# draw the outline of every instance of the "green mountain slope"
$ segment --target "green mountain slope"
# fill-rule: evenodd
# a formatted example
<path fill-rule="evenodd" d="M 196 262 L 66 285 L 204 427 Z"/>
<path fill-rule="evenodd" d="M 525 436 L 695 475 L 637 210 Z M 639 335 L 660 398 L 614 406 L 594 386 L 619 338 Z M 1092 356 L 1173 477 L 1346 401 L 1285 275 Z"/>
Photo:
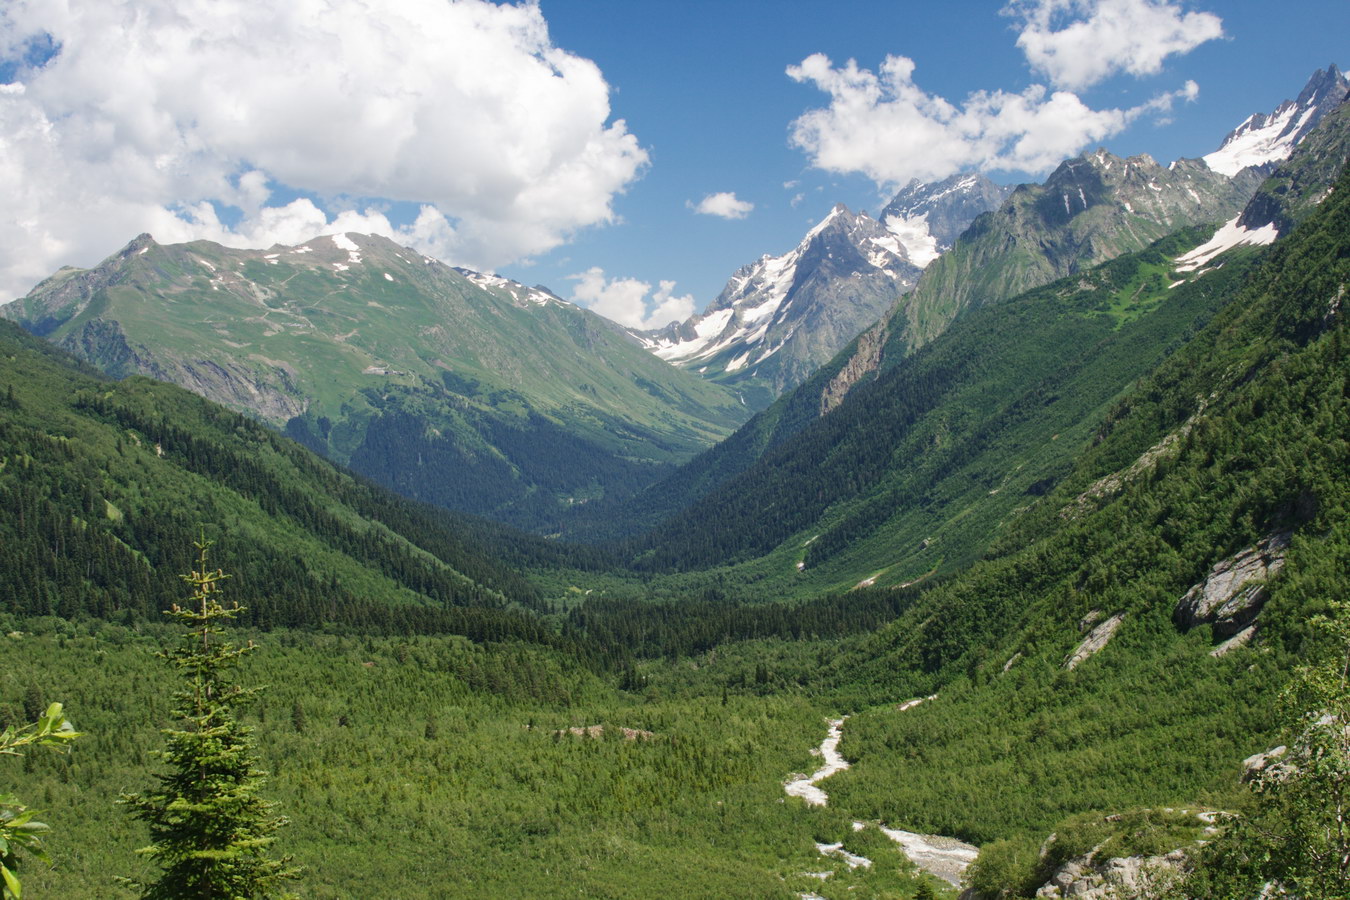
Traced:
<path fill-rule="evenodd" d="M 841 402 L 855 387 L 872 380 L 945 331 L 958 316 L 1142 248 L 1187 226 L 1224 221 L 1239 213 L 1262 178 L 1252 170 L 1231 179 L 1212 171 L 1200 161 L 1182 160 L 1166 169 L 1145 156 L 1121 159 L 1101 150 L 1063 163 L 1043 185 L 1020 185 L 997 211 L 981 215 L 948 252 L 927 266 L 916 288 L 891 311 L 794 390 L 788 392 L 723 443 L 694 459 L 627 507 L 602 517 L 584 509 L 570 525 L 578 535 L 614 537 L 652 526 L 724 486 L 734 492 L 729 480 L 750 468 L 772 448 L 779 448 Z"/>
<path fill-rule="evenodd" d="M 7 613 L 25 616 L 101 617 L 135 622 L 153 616 L 182 593 L 179 578 L 202 531 L 222 539 L 217 555 L 222 565 L 242 574 L 232 589 L 256 625 L 343 625 L 398 632 L 451 631 L 480 637 L 513 635 L 550 641 L 534 615 L 523 610 L 541 602 L 534 586 L 497 560 L 472 535 L 475 526 L 395 496 L 339 469 L 270 429 L 175 387 L 138 377 L 112 383 L 10 323 L 0 323 L 0 505 L 0 602 Z"/>
<path fill-rule="evenodd" d="M 1123 159 L 1101 150 L 1065 162 L 1040 185 L 1021 185 L 998 210 L 981 217 L 959 238 L 951 253 L 939 258 L 886 326 L 887 355 L 897 359 L 936 336 L 963 310 L 1012 297 L 1028 289 L 1138 249 L 1185 226 L 1225 220 L 1240 212 L 1262 179 L 1250 170 L 1233 179 L 1213 172 L 1200 160 L 1179 160 L 1170 167 L 1162 167 L 1146 155 Z"/>
<path fill-rule="evenodd" d="M 168 381 L 270 423 L 325 454 L 415 498 L 541 528 L 573 502 L 632 491 L 725 435 L 749 414 L 733 393 L 654 359 L 618 326 L 549 294 L 494 277 L 458 271 L 379 237 L 336 234 L 293 248 L 241 252 L 206 242 L 163 246 L 144 235 L 91 271 L 63 270 L 3 313 L 118 378 L 138 373 Z"/>
<path fill-rule="evenodd" d="M 1173 287 L 1172 260 L 1209 234 L 1195 228 L 1093 270 L 964 317 L 942 336 L 859 390 L 830 415 L 816 420 L 703 500 L 664 523 L 634 547 L 638 560 L 656 569 L 695 568 L 768 556 L 760 567 L 812 586 L 849 586 L 862 579 L 893 585 L 969 565 L 1007 522 L 1057 483 L 1090 440 L 1112 402 L 1177 347 L 1182 336 L 1203 324 L 1230 297 L 1226 290 L 1239 281 L 1246 264 L 1240 259 L 1191 283 Z"/>
<path fill-rule="evenodd" d="M 1343 300 L 1350 277 L 1350 174 L 1299 229 L 1277 244 L 1218 315 L 1116 406 L 1094 444 L 979 565 L 926 593 L 896 621 L 833 662 L 831 680 L 864 704 L 939 693 L 937 701 L 900 713 L 890 702 L 851 719 L 842 749 L 857 765 L 833 784 L 832 796 L 851 813 L 986 841 L 1001 839 L 1024 875 L 1034 876 L 1042 837 L 1068 815 L 1140 807 L 1232 803 L 1244 757 L 1271 747 L 1278 691 L 1294 666 L 1318 648 L 1309 619 L 1345 593 L 1350 562 L 1350 490 L 1343 475 L 1350 466 L 1350 394 Z M 1227 589 L 1209 576 L 1255 550 L 1283 564 L 1252 569 Z M 1202 617 L 1186 601 L 1197 584 L 1228 601 Z M 1091 634 L 1106 638 L 1095 652 L 1077 653 Z"/>

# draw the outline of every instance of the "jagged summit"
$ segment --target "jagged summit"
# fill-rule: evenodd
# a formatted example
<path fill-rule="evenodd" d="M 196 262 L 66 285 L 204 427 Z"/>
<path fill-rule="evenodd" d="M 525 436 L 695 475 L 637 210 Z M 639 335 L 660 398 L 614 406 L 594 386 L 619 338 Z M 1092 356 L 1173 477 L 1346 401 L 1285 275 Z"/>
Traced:
<path fill-rule="evenodd" d="M 1227 136 L 1217 150 L 1203 157 L 1207 165 L 1216 172 L 1232 176 L 1244 168 L 1282 161 L 1289 157 L 1294 147 L 1332 110 L 1340 105 L 1350 91 L 1350 81 L 1334 63 L 1325 68 L 1315 71 L 1295 101 L 1285 100 L 1271 114 L 1257 113 L 1250 116 Z"/>
<path fill-rule="evenodd" d="M 639 334 L 645 345 L 661 358 L 714 379 L 759 389 L 747 401 L 763 406 L 776 394 L 800 381 L 915 284 L 920 270 L 904 241 L 865 213 L 855 213 L 839 203 L 788 253 L 778 256 L 766 255 L 734 272 L 723 291 L 703 313 L 659 331 Z"/>
<path fill-rule="evenodd" d="M 982 175 L 958 175 L 934 184 L 909 183 L 875 218 L 837 203 L 791 252 L 778 256 L 767 255 L 735 272 L 720 295 L 700 314 L 657 331 L 637 335 L 661 358 L 742 390 L 749 404 L 763 406 L 784 390 L 799 384 L 861 331 L 891 309 L 897 300 L 914 287 L 922 270 L 946 250 L 977 216 L 996 207 L 1012 189 L 996 185 Z"/>

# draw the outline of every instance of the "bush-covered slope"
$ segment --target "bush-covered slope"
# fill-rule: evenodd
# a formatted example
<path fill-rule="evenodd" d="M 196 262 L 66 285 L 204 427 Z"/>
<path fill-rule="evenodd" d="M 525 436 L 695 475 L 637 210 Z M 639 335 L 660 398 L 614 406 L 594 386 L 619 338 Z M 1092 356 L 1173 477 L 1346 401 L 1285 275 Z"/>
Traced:
<path fill-rule="evenodd" d="M 840 582 L 886 574 L 880 583 L 902 583 L 934 569 L 948 570 L 969 564 L 1006 520 L 1054 485 L 1091 438 L 1111 402 L 1170 353 L 1224 304 L 1247 263 L 1241 259 L 1192 283 L 1172 287 L 1171 260 L 1209 233 L 1197 228 L 1088 272 L 970 314 L 939 338 L 853 394 L 848 402 L 766 453 L 758 462 L 686 511 L 669 519 L 635 546 L 635 558 L 651 568 L 695 568 L 775 554 L 777 567 Z"/>

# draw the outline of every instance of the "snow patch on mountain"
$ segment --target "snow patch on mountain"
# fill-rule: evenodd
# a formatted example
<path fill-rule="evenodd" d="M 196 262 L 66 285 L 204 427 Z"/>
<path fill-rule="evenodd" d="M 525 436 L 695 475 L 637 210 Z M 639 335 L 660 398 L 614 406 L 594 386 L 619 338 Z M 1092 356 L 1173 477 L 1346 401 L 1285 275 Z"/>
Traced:
<path fill-rule="evenodd" d="M 348 251 L 348 265 L 337 263 L 332 264 L 339 271 L 347 271 L 351 265 L 359 265 L 362 261 L 360 247 L 345 234 L 334 234 L 329 237 L 337 248 Z"/>
<path fill-rule="evenodd" d="M 346 250 L 350 252 L 359 252 L 360 247 L 345 234 L 333 234 L 331 237 L 332 242 L 340 249 Z"/>
<path fill-rule="evenodd" d="M 907 216 L 892 214 L 885 217 L 884 224 L 902 246 L 904 255 L 916 266 L 924 268 L 941 254 L 936 237 L 930 231 L 927 224 L 928 213 L 924 212 L 914 216 Z"/>
<path fill-rule="evenodd" d="M 1207 264 L 1221 253 L 1241 245 L 1270 245 L 1279 236 L 1275 224 L 1268 224 L 1260 228 L 1250 230 L 1240 225 L 1238 215 L 1220 227 L 1210 240 L 1189 252 L 1177 258 L 1175 268 L 1176 272 L 1188 272 L 1193 271 Z"/>
<path fill-rule="evenodd" d="M 1283 161 L 1291 155 L 1294 148 L 1321 120 L 1331 110 L 1341 103 L 1350 89 L 1350 82 L 1334 64 L 1315 73 L 1296 100 L 1284 102 L 1270 114 L 1257 113 L 1250 116 L 1227 136 L 1219 149 L 1202 157 L 1211 170 L 1232 177 L 1244 168 Z"/>
<path fill-rule="evenodd" d="M 540 287 L 528 287 L 520 283 L 497 275 L 478 272 L 467 268 L 455 267 L 456 271 L 478 287 L 505 293 L 510 296 L 517 306 L 524 306 L 528 305 L 543 306 L 550 304 L 573 305 Z"/>

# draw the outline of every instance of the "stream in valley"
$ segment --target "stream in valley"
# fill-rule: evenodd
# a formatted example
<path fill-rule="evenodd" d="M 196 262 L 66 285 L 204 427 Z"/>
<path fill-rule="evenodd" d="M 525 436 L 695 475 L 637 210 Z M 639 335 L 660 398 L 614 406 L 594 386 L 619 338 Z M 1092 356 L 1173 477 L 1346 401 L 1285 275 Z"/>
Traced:
<path fill-rule="evenodd" d="M 897 844 L 917 867 L 959 887 L 962 874 L 978 854 L 978 848 L 951 837 L 920 834 L 877 824 L 878 829 Z M 810 775 L 795 776 L 784 784 L 785 792 L 815 806 L 828 805 L 828 795 L 818 784 L 851 764 L 838 752 L 846 716 L 829 721 L 828 731 L 817 752 L 824 764 Z M 818 842 L 816 846 L 821 855 L 841 857 L 851 868 L 871 867 L 872 860 L 845 851 L 842 843 L 828 844 Z M 899 707 L 902 712 L 935 697 L 929 697 L 908 701 Z M 865 822 L 853 822 L 853 831 L 860 831 L 868 826 Z M 803 894 L 804 900 L 811 900 L 817 895 Z M 823 878 L 828 873 L 812 873 Z"/>

